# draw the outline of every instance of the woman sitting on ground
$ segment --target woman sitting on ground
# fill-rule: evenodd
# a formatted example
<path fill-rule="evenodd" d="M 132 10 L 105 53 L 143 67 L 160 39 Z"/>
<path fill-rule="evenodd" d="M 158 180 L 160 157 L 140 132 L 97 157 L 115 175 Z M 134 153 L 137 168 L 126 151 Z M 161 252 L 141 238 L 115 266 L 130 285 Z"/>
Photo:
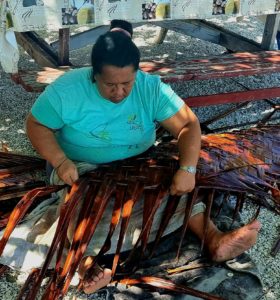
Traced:
<path fill-rule="evenodd" d="M 113 20 L 109 31 L 99 37 L 92 50 L 92 67 L 73 70 L 56 80 L 53 84 L 49 85 L 36 101 L 27 119 L 27 133 L 32 144 L 41 156 L 47 160 L 49 168 L 54 168 L 61 180 L 72 186 L 79 176 L 79 162 L 86 162 L 94 168 L 100 164 L 135 156 L 149 149 L 155 143 L 155 123 L 158 122 L 178 140 L 179 159 L 180 167 L 174 175 L 170 189 L 172 195 L 183 195 L 192 191 L 195 185 L 195 175 L 196 167 L 199 156 L 201 135 L 199 122 L 196 116 L 178 95 L 167 85 L 160 81 L 158 76 L 151 75 L 139 70 L 140 52 L 132 40 L 132 27 L 130 23 L 120 20 Z M 211 221 L 206 238 L 206 246 L 211 256 L 214 261 L 224 261 L 235 257 L 242 253 L 255 244 L 260 226 L 258 220 L 254 222 L 229 233 L 221 233 Z M 92 293 L 108 284 L 111 279 L 111 270 L 97 268 L 96 276 L 84 283 L 84 292 Z M 204 207 L 203 203 L 198 203 L 194 207 L 189 223 L 189 229 L 202 239 L 204 224 Z M 82 278 L 92 262 L 92 256 L 85 256 L 79 267 L 79 273 Z M 184 211 L 180 209 L 178 220 L 184 218 Z M 177 226 L 183 224 L 178 221 Z"/>

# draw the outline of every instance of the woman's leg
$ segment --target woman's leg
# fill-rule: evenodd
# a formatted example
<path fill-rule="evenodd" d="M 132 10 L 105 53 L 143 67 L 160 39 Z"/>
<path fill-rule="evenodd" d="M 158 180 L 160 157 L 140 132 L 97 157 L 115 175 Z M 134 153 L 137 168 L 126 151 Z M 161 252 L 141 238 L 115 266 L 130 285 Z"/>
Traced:
<path fill-rule="evenodd" d="M 244 226 L 232 231 L 224 233 L 219 230 L 213 222 L 209 219 L 209 225 L 205 240 L 205 244 L 211 256 L 212 260 L 219 262 L 225 261 L 236 257 L 252 247 L 256 242 L 259 231 L 261 227 L 260 222 L 256 220 Z M 204 230 L 204 213 L 200 213 L 191 217 L 189 223 L 189 227 L 191 231 L 195 234 L 201 239 L 203 238 Z"/>

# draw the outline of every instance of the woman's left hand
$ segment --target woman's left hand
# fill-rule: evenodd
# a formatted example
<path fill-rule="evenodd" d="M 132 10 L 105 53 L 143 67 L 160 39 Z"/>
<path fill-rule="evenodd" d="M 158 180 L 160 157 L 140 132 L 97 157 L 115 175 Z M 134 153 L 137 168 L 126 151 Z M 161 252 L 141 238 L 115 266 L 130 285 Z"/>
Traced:
<path fill-rule="evenodd" d="M 174 174 L 170 190 L 170 194 L 172 195 L 176 195 L 180 196 L 187 193 L 191 192 L 194 189 L 195 185 L 195 174 L 189 173 L 183 170 L 180 170 L 180 169 Z"/>

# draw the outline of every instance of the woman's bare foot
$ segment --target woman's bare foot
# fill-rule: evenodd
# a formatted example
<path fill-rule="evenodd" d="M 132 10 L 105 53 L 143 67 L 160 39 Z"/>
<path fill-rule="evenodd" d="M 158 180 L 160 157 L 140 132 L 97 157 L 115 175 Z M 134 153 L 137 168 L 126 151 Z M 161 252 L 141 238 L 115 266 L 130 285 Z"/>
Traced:
<path fill-rule="evenodd" d="M 103 269 L 99 266 L 96 263 L 95 273 L 91 279 L 83 282 L 83 290 L 86 294 L 90 294 L 95 292 L 100 289 L 106 286 L 110 283 L 112 271 L 108 269 L 107 268 Z M 93 261 L 93 257 L 92 256 L 88 256 L 83 258 L 79 266 L 78 272 L 80 278 L 82 281 L 87 271 L 92 265 Z"/>
<path fill-rule="evenodd" d="M 256 242 L 257 238 L 261 225 L 259 221 L 255 220 L 255 221 L 233 231 L 227 233 L 223 233 L 219 231 L 211 232 L 207 235 L 207 240 L 206 242 L 210 253 L 213 260 L 217 262 L 225 261 L 236 257 L 252 247 Z"/>

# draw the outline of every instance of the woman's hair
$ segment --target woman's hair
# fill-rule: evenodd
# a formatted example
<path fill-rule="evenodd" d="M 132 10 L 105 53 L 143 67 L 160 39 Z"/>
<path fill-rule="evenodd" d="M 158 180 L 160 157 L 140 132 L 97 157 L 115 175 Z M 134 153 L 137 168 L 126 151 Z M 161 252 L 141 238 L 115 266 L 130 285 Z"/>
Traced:
<path fill-rule="evenodd" d="M 95 82 L 95 78 L 94 78 L 96 74 L 101 74 L 103 66 L 110 65 L 122 68 L 128 66 L 132 65 L 135 71 L 139 69 L 140 55 L 140 51 L 129 36 L 125 32 L 121 31 L 121 28 L 131 34 L 133 33 L 132 29 L 132 25 L 128 22 L 123 20 L 113 20 L 111 23 L 111 29 L 116 28 L 120 28 L 120 31 L 116 30 L 111 32 L 110 31 L 100 36 L 97 40 L 92 49 L 91 57 L 91 61 L 93 69 L 92 76 L 92 81 Z"/>
<path fill-rule="evenodd" d="M 110 26 L 110 30 L 118 28 L 120 28 L 126 31 L 130 34 L 131 38 L 133 35 L 133 28 L 131 23 L 127 21 L 123 20 L 116 19 L 112 20 Z"/>

